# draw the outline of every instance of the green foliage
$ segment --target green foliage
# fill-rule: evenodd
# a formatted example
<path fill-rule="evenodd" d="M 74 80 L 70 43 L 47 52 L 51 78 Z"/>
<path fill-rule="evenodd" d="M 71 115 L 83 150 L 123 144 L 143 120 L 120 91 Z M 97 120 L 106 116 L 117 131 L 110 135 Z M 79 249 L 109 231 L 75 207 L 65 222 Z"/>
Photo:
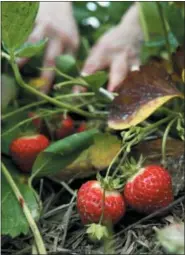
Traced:
<path fill-rule="evenodd" d="M 32 169 L 32 175 L 35 176 L 42 176 L 53 175 L 59 172 L 63 169 L 68 165 L 73 162 L 82 151 L 90 146 L 93 141 L 93 139 L 94 135 L 99 131 L 95 129 L 93 129 L 81 133 L 72 135 L 56 142 L 55 142 L 48 147 L 42 152 L 40 153 L 35 162 Z"/>
<path fill-rule="evenodd" d="M 164 2 L 160 3 L 162 4 L 165 15 L 169 26 L 172 33 L 177 40 L 179 45 L 184 43 L 184 27 L 185 21 L 183 11 L 184 13 L 184 8 L 182 9 L 175 5 L 177 4 L 174 3 Z"/>
<path fill-rule="evenodd" d="M 9 104 L 16 98 L 17 92 L 17 87 L 15 81 L 12 77 L 7 75 L 8 74 L 4 74 L 3 73 L 1 82 L 2 87 L 2 91 L 1 91 L 3 96 L 2 97 L 1 108 L 2 106 L 2 112 L 5 112 Z"/>
<path fill-rule="evenodd" d="M 39 6 L 39 2 L 4 2 L 6 1 L 2 2 L 2 40 L 8 49 L 12 51 L 21 46 L 26 40 L 31 32 L 33 28 L 34 23 Z"/>
<path fill-rule="evenodd" d="M 144 37 L 145 41 L 144 41 L 141 53 L 141 59 L 143 63 L 146 63 L 149 58 L 155 56 L 161 56 L 166 50 L 166 41 L 164 33 L 161 18 L 157 6 L 157 2 L 140 2 L 139 5 L 140 15 L 140 19 L 142 27 L 144 33 Z M 184 23 L 185 21 L 183 15 L 183 11 L 174 4 L 167 2 L 159 2 L 162 8 L 166 25 L 168 32 L 168 38 L 171 48 L 171 52 L 175 51 L 179 44 L 183 44 L 184 32 Z"/>
<path fill-rule="evenodd" d="M 90 86 L 93 91 L 98 92 L 100 87 L 101 87 L 105 84 L 108 79 L 108 73 L 107 73 L 103 71 L 99 71 L 94 74 L 83 77 L 83 81 L 84 79 Z"/>
<path fill-rule="evenodd" d="M 21 206 L 3 174 L 1 176 L 2 193 L 1 196 L 2 197 L 1 206 L 1 215 L 2 219 L 1 232 L 2 235 L 10 235 L 11 237 L 15 237 L 21 234 L 27 234 L 29 230 L 29 225 L 22 210 Z M 21 193 L 25 200 L 29 208 L 34 219 L 38 220 L 40 216 L 40 207 L 37 201 L 36 194 L 28 185 L 28 178 L 18 172 L 18 170 L 15 166 L 9 159 L 3 158 L 2 160 L 5 165 L 9 171 L 12 177 Z"/>
<path fill-rule="evenodd" d="M 15 56 L 18 57 L 30 57 L 34 56 L 38 54 L 40 54 L 40 53 L 45 47 L 48 40 L 49 39 L 45 39 L 41 40 L 35 43 L 31 43 L 27 42 L 23 44 L 20 48 L 15 51 Z"/>

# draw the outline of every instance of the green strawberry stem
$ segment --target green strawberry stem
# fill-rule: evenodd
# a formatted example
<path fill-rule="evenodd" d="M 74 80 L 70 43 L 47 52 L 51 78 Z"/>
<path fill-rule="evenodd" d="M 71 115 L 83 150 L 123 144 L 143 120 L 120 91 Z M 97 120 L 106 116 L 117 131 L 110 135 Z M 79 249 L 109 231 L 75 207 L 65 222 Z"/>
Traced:
<path fill-rule="evenodd" d="M 54 71 L 61 76 L 67 79 L 72 81 L 74 78 L 64 73 L 57 68 L 55 67 L 41 67 L 43 68 L 39 68 L 42 72 L 42 70 L 49 71 Z"/>
<path fill-rule="evenodd" d="M 46 117 L 54 114 L 57 113 L 59 113 L 65 111 L 61 109 L 59 110 L 54 111 L 43 113 L 44 114 L 39 114 L 36 116 L 27 118 L 20 122 L 16 125 L 6 131 L 2 134 L 1 135 L 2 137 L 8 134 L 17 128 L 22 126 L 26 124 L 27 123 L 31 122 L 33 120 L 38 118 L 39 117 Z"/>
<path fill-rule="evenodd" d="M 71 80 L 73 81 L 69 81 L 61 82 L 57 84 L 55 84 L 54 89 L 57 90 L 69 85 L 78 85 L 88 88 L 89 87 L 88 83 L 82 82 L 83 81 L 80 82 L 79 80 L 75 81 Z"/>
<path fill-rule="evenodd" d="M 1 56 L 9 61 L 10 61 L 10 57 L 7 53 L 3 52 L 1 52 Z"/>
<path fill-rule="evenodd" d="M 105 192 L 106 192 L 104 187 L 103 192 L 102 205 L 102 211 L 101 216 L 99 222 L 100 226 L 102 223 L 104 215 L 105 203 Z"/>
<path fill-rule="evenodd" d="M 22 209 L 25 216 L 29 224 L 30 228 L 32 231 L 39 254 L 47 254 L 45 246 L 39 231 L 37 226 L 26 203 L 23 197 L 13 179 L 9 172 L 3 163 L 1 163 L 2 167 L 2 171 L 6 179 L 13 191 L 19 203 L 21 202 Z"/>
<path fill-rule="evenodd" d="M 142 128 L 141 127 L 138 134 L 136 129 L 131 130 L 133 129 L 128 130 L 125 134 L 125 136 L 123 139 L 124 146 L 122 147 L 113 159 L 107 170 L 105 178 L 109 179 L 108 178 L 111 169 L 113 165 L 122 152 L 123 151 L 125 150 L 121 163 L 123 163 L 123 162 L 130 151 L 131 147 L 137 144 L 149 135 L 150 135 L 155 132 L 158 128 L 158 127 L 167 122 L 171 120 L 174 120 L 174 116 L 177 116 L 178 113 L 174 112 L 176 113 L 171 113 L 171 115 L 163 119 L 158 121 L 159 122 L 154 123 Z M 119 171 L 120 167 L 120 163 L 112 175 L 112 179 L 114 178 Z M 133 174 L 133 173 L 134 172 L 130 173 Z"/>
<path fill-rule="evenodd" d="M 172 119 L 170 123 L 168 125 L 164 133 L 162 141 L 162 163 L 165 167 L 166 163 L 166 145 L 167 139 L 170 129 L 174 123 L 178 120 L 178 117 L 177 117 L 173 119 Z"/>
<path fill-rule="evenodd" d="M 119 156 L 125 148 L 125 146 L 123 146 L 118 152 L 115 157 L 114 157 L 107 170 L 106 174 L 105 179 L 108 179 L 108 177 L 110 173 L 110 171 L 113 165 L 116 161 Z"/>
<path fill-rule="evenodd" d="M 10 117 L 16 114 L 24 111 L 31 108 L 42 105 L 48 103 L 46 100 L 40 100 L 42 101 L 35 102 L 17 109 L 16 110 L 11 112 L 4 115 L 2 115 L 1 120 L 5 120 L 5 119 Z M 55 99 L 63 99 L 75 97 L 84 97 L 93 96 L 96 94 L 93 92 L 83 92 L 85 93 L 75 94 L 69 94 L 56 96 Z"/>
<path fill-rule="evenodd" d="M 15 61 L 14 54 L 10 54 L 10 63 L 14 72 L 14 73 L 16 80 L 19 84 L 22 87 L 31 93 L 44 99 L 48 102 L 59 107 L 65 108 L 66 109 L 72 112 L 74 112 L 81 115 L 85 117 L 92 118 L 105 118 L 105 116 L 101 114 L 95 114 L 87 112 L 72 106 L 59 101 L 54 98 L 50 97 L 49 96 L 45 94 L 40 92 L 34 88 L 25 83 L 23 79 L 22 78 L 17 65 Z"/>

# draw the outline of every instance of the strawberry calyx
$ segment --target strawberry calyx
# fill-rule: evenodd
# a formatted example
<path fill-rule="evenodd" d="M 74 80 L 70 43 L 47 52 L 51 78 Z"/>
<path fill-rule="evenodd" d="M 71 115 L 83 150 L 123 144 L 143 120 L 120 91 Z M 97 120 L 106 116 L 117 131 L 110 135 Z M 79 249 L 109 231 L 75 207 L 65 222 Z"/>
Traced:
<path fill-rule="evenodd" d="M 112 191 L 117 190 L 121 188 L 122 188 L 122 184 L 120 182 L 120 178 L 113 178 L 110 176 L 104 177 L 106 178 L 102 177 L 98 172 L 96 177 L 102 188 L 107 191 Z"/>
<path fill-rule="evenodd" d="M 130 180 L 132 179 L 140 173 L 143 169 L 143 165 L 145 160 L 142 155 L 141 155 L 138 161 L 137 161 L 132 157 L 129 159 L 127 159 L 122 168 L 122 175 L 120 177 L 126 178 L 127 180 L 130 179 Z"/>
<path fill-rule="evenodd" d="M 100 224 L 93 223 L 86 226 L 88 226 L 88 227 L 86 231 L 86 233 L 87 233 L 90 240 L 93 241 L 97 241 L 104 240 L 104 239 L 109 237 L 110 235 L 107 227 Z"/>

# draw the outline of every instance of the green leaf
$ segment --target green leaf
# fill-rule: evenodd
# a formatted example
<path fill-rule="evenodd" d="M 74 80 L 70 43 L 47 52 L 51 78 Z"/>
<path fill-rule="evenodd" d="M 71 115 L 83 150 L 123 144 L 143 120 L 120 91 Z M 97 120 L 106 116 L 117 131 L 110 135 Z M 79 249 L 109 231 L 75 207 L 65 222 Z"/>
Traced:
<path fill-rule="evenodd" d="M 73 56 L 69 55 L 61 55 L 56 57 L 56 66 L 59 70 L 63 72 L 64 73 L 69 74 L 73 75 L 71 74 L 77 75 L 78 73 L 78 71 L 75 58 Z"/>
<path fill-rule="evenodd" d="M 17 57 L 31 57 L 36 55 L 42 52 L 40 51 L 43 51 L 44 47 L 45 47 L 48 40 L 49 39 L 45 39 L 41 40 L 35 43 L 31 43 L 27 42 L 23 44 L 20 48 L 16 50 L 15 55 Z"/>
<path fill-rule="evenodd" d="M 96 92 L 98 91 L 100 87 L 101 87 L 105 84 L 108 79 L 108 75 L 107 73 L 103 71 L 100 71 L 93 74 L 86 76 L 84 76 L 83 79 L 84 80 L 90 85 L 92 90 Z"/>
<path fill-rule="evenodd" d="M 13 50 L 19 47 L 25 42 L 32 30 L 37 13 L 39 5 L 39 2 L 22 2 L 24 1 L 16 2 L 7 2 L 3 1 L 1 5 L 2 7 L 2 40 L 8 48 L 9 50 Z"/>
<path fill-rule="evenodd" d="M 184 44 L 184 24 L 185 20 L 183 16 L 183 12 L 184 10 L 177 7 L 175 3 L 172 3 L 167 2 L 163 3 L 160 3 L 163 5 L 163 9 L 172 33 L 173 33 L 176 38 L 177 39 L 179 44 Z"/>
<path fill-rule="evenodd" d="M 39 176 L 44 176 L 53 175 L 61 171 L 68 165 L 73 162 L 82 151 L 83 150 L 87 148 L 92 144 L 94 135 L 99 132 L 98 131 L 97 129 L 92 129 L 81 133 L 75 134 L 53 143 L 42 152 L 39 154 L 33 166 L 32 171 L 32 177 Z"/>
<path fill-rule="evenodd" d="M 6 74 L 2 74 L 2 96 L 3 94 L 2 99 L 1 105 L 2 107 L 2 112 L 5 112 L 8 106 L 12 101 L 13 100 L 16 98 L 17 92 L 17 87 L 15 83 L 15 80 L 11 77 Z"/>
<path fill-rule="evenodd" d="M 1 215 L 2 219 L 1 226 L 1 233 L 4 235 L 9 235 L 13 238 L 21 234 L 27 234 L 29 230 L 29 226 L 27 221 L 22 210 L 21 206 L 3 174 L 1 176 L 2 193 L 1 194 Z M 40 207 L 37 201 L 35 192 L 28 186 L 28 179 L 25 175 L 20 174 L 16 168 L 9 159 L 3 158 L 2 160 L 12 176 L 17 186 L 25 200 L 29 208 L 34 219 L 38 220 L 40 216 Z"/>

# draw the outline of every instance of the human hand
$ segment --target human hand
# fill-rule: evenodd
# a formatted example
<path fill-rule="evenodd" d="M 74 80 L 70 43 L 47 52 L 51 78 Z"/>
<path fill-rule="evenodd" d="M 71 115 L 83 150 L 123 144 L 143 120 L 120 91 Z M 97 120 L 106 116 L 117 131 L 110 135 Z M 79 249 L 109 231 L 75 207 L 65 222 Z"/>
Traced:
<path fill-rule="evenodd" d="M 109 31 L 100 38 L 100 39 L 92 49 L 90 54 L 86 61 L 84 66 L 82 70 L 82 75 L 85 75 L 95 73 L 96 71 L 109 68 L 109 77 L 108 90 L 112 91 L 123 81 L 129 70 L 134 66 L 138 66 L 140 63 L 139 59 L 139 55 L 141 44 L 143 39 L 143 35 L 139 21 L 138 7 L 134 4 L 123 17 L 122 21 L 114 28 Z"/>
<path fill-rule="evenodd" d="M 49 67 L 55 65 L 55 57 L 63 53 L 72 54 L 78 49 L 79 43 L 79 38 L 78 31 L 73 15 L 71 2 L 40 2 L 40 6 L 38 14 L 36 20 L 36 24 L 34 29 L 32 33 L 28 39 L 29 42 L 36 42 L 46 37 L 50 38 L 49 39 L 45 53 L 43 63 L 43 67 Z M 48 93 L 52 82 L 54 77 L 54 73 L 52 71 L 44 70 L 41 73 L 41 78 L 45 79 L 49 83 L 41 89 L 43 93 Z M 18 63 L 20 67 L 24 65 L 29 59 L 23 58 L 25 59 L 19 59 Z"/>

